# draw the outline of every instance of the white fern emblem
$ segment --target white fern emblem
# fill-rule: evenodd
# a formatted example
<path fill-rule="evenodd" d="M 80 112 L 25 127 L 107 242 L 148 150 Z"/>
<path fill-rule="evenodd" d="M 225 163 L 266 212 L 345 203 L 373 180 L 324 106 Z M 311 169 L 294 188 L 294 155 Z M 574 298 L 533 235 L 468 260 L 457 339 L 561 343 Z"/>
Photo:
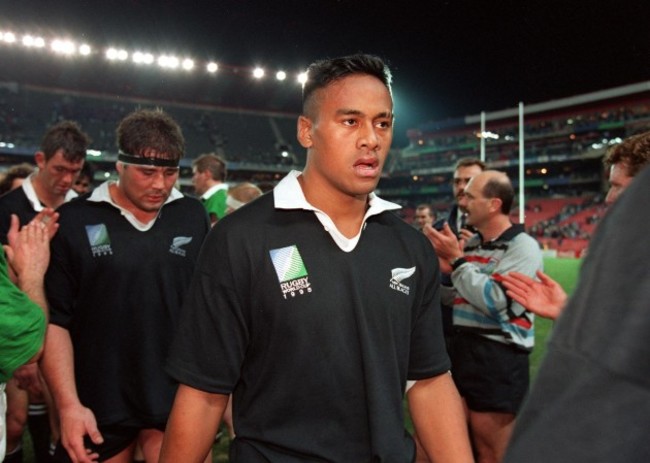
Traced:
<path fill-rule="evenodd" d="M 415 273 L 416 267 L 410 268 L 396 268 L 391 270 L 391 280 L 397 283 L 401 283 L 404 280 L 410 277 Z"/>
<path fill-rule="evenodd" d="M 189 237 L 179 236 L 174 238 L 173 239 L 172 246 L 177 248 L 185 245 L 191 242 L 193 238 L 194 237 Z"/>

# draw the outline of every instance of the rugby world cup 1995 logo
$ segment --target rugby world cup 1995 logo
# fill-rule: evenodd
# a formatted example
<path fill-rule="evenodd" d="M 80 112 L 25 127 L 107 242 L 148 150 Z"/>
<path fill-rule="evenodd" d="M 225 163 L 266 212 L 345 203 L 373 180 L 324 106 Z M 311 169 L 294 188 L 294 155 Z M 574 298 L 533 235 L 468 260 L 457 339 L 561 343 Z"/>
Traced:
<path fill-rule="evenodd" d="M 298 249 L 296 245 L 270 250 L 270 256 L 278 278 L 284 299 L 313 292 L 309 280 L 308 273 Z"/>

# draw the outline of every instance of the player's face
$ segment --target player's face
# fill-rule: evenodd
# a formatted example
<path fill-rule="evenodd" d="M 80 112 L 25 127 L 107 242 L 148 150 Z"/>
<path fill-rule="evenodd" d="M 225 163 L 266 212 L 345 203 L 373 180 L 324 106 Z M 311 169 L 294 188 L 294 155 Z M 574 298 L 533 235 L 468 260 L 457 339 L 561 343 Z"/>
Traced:
<path fill-rule="evenodd" d="M 492 199 L 484 197 L 482 191 L 486 182 L 483 178 L 479 177 L 477 178 L 473 178 L 467 185 L 464 192 L 464 197 L 467 213 L 467 224 L 479 227 L 489 219 L 489 211 L 491 200 Z"/>
<path fill-rule="evenodd" d="M 376 188 L 388 152 L 392 141 L 393 127 L 392 98 L 386 86 L 377 78 L 366 75 L 353 75 L 341 79 L 318 91 L 315 97 L 313 114 L 301 116 L 298 126 L 298 137 L 301 143 L 309 152 L 305 174 L 317 188 L 318 194 L 331 197 L 341 194 L 363 199 Z"/>
<path fill-rule="evenodd" d="M 415 216 L 415 222 L 418 229 L 422 229 L 426 224 L 433 224 L 433 218 L 431 214 L 429 209 L 417 209 Z"/>
<path fill-rule="evenodd" d="M 72 187 L 77 194 L 81 195 L 86 193 L 90 191 L 90 181 L 89 177 L 85 176 L 79 176 L 75 181 Z"/>
<path fill-rule="evenodd" d="M 49 160 L 45 161 L 45 154 L 41 152 L 37 153 L 35 157 L 36 163 L 39 168 L 38 177 L 41 184 L 54 196 L 65 196 L 72 187 L 83 166 L 84 160 L 72 162 L 65 159 L 63 154 L 63 150 L 58 150 Z"/>
<path fill-rule="evenodd" d="M 209 171 L 199 172 L 195 166 L 193 169 L 192 183 L 195 189 L 196 194 L 200 196 L 204 194 L 209 188 L 208 183 L 208 178 L 210 175 Z"/>
<path fill-rule="evenodd" d="M 618 198 L 623 191 L 627 188 L 634 178 L 629 176 L 627 166 L 623 163 L 618 163 L 611 166 L 609 178 L 610 187 L 605 200 L 606 204 L 609 205 L 613 204 Z"/>
<path fill-rule="evenodd" d="M 117 166 L 120 180 L 119 187 L 128 202 L 127 209 L 131 206 L 144 212 L 154 212 L 160 209 L 169 196 L 178 178 L 179 169 L 174 167 L 158 167 L 131 165 L 126 165 L 118 162 Z"/>
<path fill-rule="evenodd" d="M 454 173 L 453 182 L 453 193 L 461 210 L 466 211 L 466 203 L 464 195 L 465 189 L 472 178 L 482 172 L 482 169 L 477 165 L 471 165 L 467 166 L 462 166 L 457 168 Z"/>

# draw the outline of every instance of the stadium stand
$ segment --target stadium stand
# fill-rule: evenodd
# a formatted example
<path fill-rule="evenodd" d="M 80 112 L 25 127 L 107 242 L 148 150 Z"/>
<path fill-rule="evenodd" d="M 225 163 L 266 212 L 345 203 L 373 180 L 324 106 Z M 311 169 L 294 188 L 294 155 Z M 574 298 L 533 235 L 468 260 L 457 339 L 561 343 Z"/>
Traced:
<path fill-rule="evenodd" d="M 80 122 L 93 139 L 92 147 L 98 155 L 90 160 L 97 165 L 96 178 L 101 180 L 107 174 L 114 175 L 115 149 L 115 123 L 137 107 L 162 108 L 178 121 L 184 132 L 187 148 L 187 159 L 183 160 L 182 185 L 187 188 L 191 177 L 191 159 L 205 152 L 216 152 L 226 159 L 234 179 L 241 175 L 241 180 L 276 181 L 276 173 L 284 174 L 292 168 L 298 168 L 304 164 L 304 153 L 295 151 L 295 122 L 298 115 L 285 113 L 222 108 L 203 104 L 191 104 L 140 98 L 128 99 L 113 95 L 105 95 L 13 83 L 0 83 L 0 169 L 16 162 L 30 161 L 47 126 L 60 120 L 71 119 Z"/>
<path fill-rule="evenodd" d="M 305 153 L 295 140 L 296 112 L 287 111 L 286 97 L 263 88 L 253 89 L 246 99 L 259 98 L 259 106 L 278 110 L 257 110 L 219 104 L 225 97 L 207 92 L 201 82 L 183 85 L 180 81 L 168 82 L 169 88 L 135 73 L 103 69 L 111 78 L 97 82 L 87 77 L 87 70 L 79 69 L 78 79 L 60 69 L 55 70 L 57 78 L 50 85 L 46 76 L 40 77 L 18 67 L 10 69 L 15 80 L 0 81 L 0 172 L 12 164 L 31 160 L 46 127 L 56 121 L 68 118 L 78 120 L 93 138 L 95 179 L 99 181 L 115 175 L 114 129 L 116 121 L 136 107 L 159 107 L 170 113 L 182 126 L 187 142 L 187 157 L 181 164 L 181 188 L 190 192 L 191 159 L 202 153 L 215 152 L 227 159 L 230 181 L 250 181 L 269 189 L 290 170 L 304 166 Z M 544 246 L 562 252 L 581 253 L 601 213 L 599 208 L 606 188 L 602 159 L 608 147 L 633 134 L 650 129 L 650 82 L 643 83 L 527 106 L 525 110 L 524 144 L 525 158 L 525 224 Z M 480 115 L 459 118 L 425 123 L 408 131 L 409 146 L 390 151 L 379 187 L 381 196 L 403 205 L 402 217 L 410 223 L 417 203 L 431 203 L 440 218 L 453 202 L 451 180 L 455 160 L 467 156 L 480 157 Z M 518 188 L 519 129 L 516 109 L 486 113 L 485 156 L 488 167 L 506 171 Z M 512 217 L 518 221 L 518 208 Z"/>
<path fill-rule="evenodd" d="M 525 225 L 543 246 L 565 254 L 580 255 L 586 247 L 594 227 L 602 213 L 602 201 L 608 184 L 602 161 L 608 148 L 627 137 L 650 129 L 650 82 L 643 83 L 532 105 L 525 108 L 524 136 L 525 196 Z M 389 166 L 389 170 L 378 186 L 383 197 L 403 204 L 406 218 L 416 203 L 447 204 L 451 203 L 451 180 L 455 162 L 462 157 L 480 157 L 481 136 L 485 143 L 485 159 L 489 167 L 507 172 L 518 189 L 519 130 L 517 109 L 487 113 L 485 133 L 481 134 L 480 115 L 425 123 L 408 131 L 410 143 Z M 514 221 L 519 223 L 519 209 L 515 208 L 512 215 Z"/>

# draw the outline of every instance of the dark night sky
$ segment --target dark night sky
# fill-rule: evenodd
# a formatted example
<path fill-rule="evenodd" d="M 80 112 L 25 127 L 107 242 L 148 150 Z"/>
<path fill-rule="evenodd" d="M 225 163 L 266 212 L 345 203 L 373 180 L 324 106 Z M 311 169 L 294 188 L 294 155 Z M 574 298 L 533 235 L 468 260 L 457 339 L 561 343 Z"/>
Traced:
<path fill-rule="evenodd" d="M 596 1 L 476 0 L 422 0 L 415 2 L 376 0 L 349 0 L 183 1 L 172 0 L 90 1 L 0 1 L 0 30 L 6 23 L 66 30 L 93 43 L 119 43 L 126 48 L 139 45 L 191 52 L 195 55 L 242 67 L 257 64 L 294 70 L 302 69 L 312 60 L 362 51 L 380 55 L 391 63 L 395 81 L 397 132 L 423 122 L 512 107 L 519 101 L 533 103 L 650 80 L 650 3 L 643 0 Z"/>

